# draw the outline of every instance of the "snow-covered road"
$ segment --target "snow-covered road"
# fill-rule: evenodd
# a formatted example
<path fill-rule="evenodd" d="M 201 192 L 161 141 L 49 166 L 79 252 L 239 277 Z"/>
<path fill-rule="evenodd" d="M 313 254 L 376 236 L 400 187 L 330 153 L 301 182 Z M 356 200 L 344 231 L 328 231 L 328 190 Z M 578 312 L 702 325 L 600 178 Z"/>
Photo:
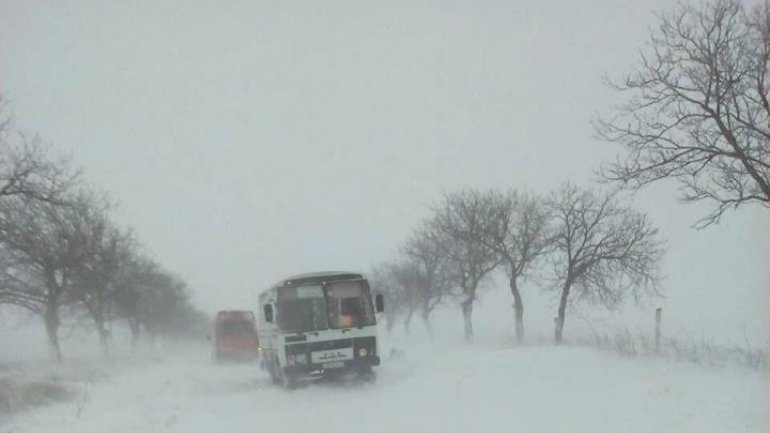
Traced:
<path fill-rule="evenodd" d="M 737 369 L 716 369 L 656 359 L 623 359 L 613 355 L 580 348 L 562 347 L 533 347 L 517 348 L 482 346 L 445 348 L 436 345 L 407 348 L 403 355 L 383 363 L 376 384 L 316 384 L 289 392 L 271 385 L 266 375 L 253 365 L 212 365 L 205 350 L 169 356 L 155 363 L 119 368 L 92 385 L 79 399 L 29 411 L 0 422 L 0 431 L 17 433 L 76 432 L 90 433 L 197 432 L 357 432 L 563 432 L 567 433 L 598 432 L 767 432 L 770 428 L 770 379 L 766 374 Z"/>

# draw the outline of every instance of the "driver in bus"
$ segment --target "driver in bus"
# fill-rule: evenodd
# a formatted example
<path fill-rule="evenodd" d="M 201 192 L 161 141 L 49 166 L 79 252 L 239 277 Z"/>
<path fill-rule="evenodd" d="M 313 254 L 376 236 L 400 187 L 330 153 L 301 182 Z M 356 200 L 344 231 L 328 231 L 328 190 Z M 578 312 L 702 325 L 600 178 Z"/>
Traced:
<path fill-rule="evenodd" d="M 340 313 L 338 323 L 338 327 L 352 327 L 359 326 L 361 314 L 359 302 L 358 298 L 348 298 L 342 300 L 340 307 Z"/>

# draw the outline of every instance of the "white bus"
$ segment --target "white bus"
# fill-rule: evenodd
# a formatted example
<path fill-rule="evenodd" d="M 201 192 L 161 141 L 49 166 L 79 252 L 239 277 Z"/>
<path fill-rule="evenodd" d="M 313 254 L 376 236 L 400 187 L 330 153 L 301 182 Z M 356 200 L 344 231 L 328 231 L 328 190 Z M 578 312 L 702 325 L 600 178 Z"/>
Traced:
<path fill-rule="evenodd" d="M 383 308 L 383 295 L 377 295 L 373 306 L 369 285 L 362 274 L 348 272 L 323 272 L 299 275 L 280 281 L 259 295 L 259 320 L 258 329 L 261 353 L 261 366 L 268 371 L 275 382 L 290 388 L 299 380 L 335 375 L 352 374 L 367 380 L 374 379 L 372 368 L 380 363 L 375 312 L 381 312 Z"/>

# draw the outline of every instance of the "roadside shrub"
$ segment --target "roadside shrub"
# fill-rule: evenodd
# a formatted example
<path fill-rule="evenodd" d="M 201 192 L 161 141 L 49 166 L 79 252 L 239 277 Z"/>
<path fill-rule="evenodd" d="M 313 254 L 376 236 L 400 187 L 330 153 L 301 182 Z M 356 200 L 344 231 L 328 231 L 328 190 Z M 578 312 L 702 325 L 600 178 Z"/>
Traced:
<path fill-rule="evenodd" d="M 10 378 L 0 378 L 0 415 L 8 415 L 33 407 L 70 399 L 74 395 L 64 384 L 48 381 L 26 381 L 8 377 Z"/>

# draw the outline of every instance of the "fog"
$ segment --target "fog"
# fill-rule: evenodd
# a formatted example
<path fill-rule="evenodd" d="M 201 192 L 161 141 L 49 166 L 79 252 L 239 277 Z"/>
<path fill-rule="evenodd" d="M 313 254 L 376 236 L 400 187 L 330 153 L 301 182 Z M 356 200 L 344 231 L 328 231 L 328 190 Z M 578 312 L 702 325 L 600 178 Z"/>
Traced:
<path fill-rule="evenodd" d="M 118 203 L 112 215 L 121 226 L 130 227 L 152 258 L 188 284 L 192 304 L 212 317 L 219 310 L 259 310 L 257 294 L 279 280 L 303 272 L 340 270 L 366 273 L 398 256 L 405 240 L 445 195 L 466 188 L 513 188 L 547 194 L 566 182 L 597 189 L 597 168 L 616 157 L 621 147 L 598 140 L 591 122 L 625 99 L 605 83 L 633 69 L 655 23 L 654 12 L 673 6 L 665 0 L 560 2 L 476 1 L 301 2 L 165 0 L 125 2 L 0 0 L 0 89 L 15 130 L 36 135 L 83 170 L 83 179 Z M 12 431 L 133 431 L 280 428 L 301 432 L 315 415 L 319 431 L 351 431 L 371 422 L 375 431 L 508 431 L 514 418 L 525 431 L 597 431 L 597 419 L 610 431 L 766 431 L 767 346 L 770 342 L 770 220 L 767 207 L 750 205 L 728 210 L 719 223 L 698 231 L 693 225 L 711 209 L 707 203 L 681 204 L 679 184 L 666 180 L 624 197 L 622 202 L 646 213 L 665 239 L 660 296 L 622 304 L 616 311 L 583 303 L 570 304 L 565 347 L 551 345 L 559 293 L 543 291 L 537 280 L 522 280 L 527 340 L 515 345 L 512 300 L 503 272 L 495 273 L 480 286 L 474 314 L 475 344 L 462 344 L 463 321 L 457 299 L 451 299 L 433 313 L 433 340 L 416 317 L 408 334 L 401 318 L 390 331 L 382 314 L 377 315 L 378 382 L 352 386 L 328 384 L 288 392 L 271 383 L 263 346 L 261 371 L 254 365 L 220 365 L 211 362 L 212 344 L 198 328 L 185 343 L 144 331 L 137 351 L 123 322 L 113 320 L 111 358 L 102 361 L 96 336 L 78 314 L 65 315 L 61 334 L 67 363 L 47 364 L 46 331 L 40 318 L 4 304 L 0 310 L 0 429 Z M 17 378 L 65 384 L 72 393 L 68 401 L 11 415 L 4 396 Z M 664 349 L 632 345 L 652 341 L 655 308 L 663 308 Z M 351 420 L 342 420 L 337 402 L 355 409 Z M 553 407 L 569 408 L 554 417 Z"/>
<path fill-rule="evenodd" d="M 515 187 L 547 192 L 566 180 L 587 184 L 601 161 L 613 157 L 617 149 L 593 137 L 591 117 L 608 112 L 617 97 L 603 82 L 604 76 L 616 77 L 632 68 L 656 12 L 668 1 L 551 3 L 515 2 L 473 2 L 301 3 L 168 1 L 123 3 L 10 1 L 0 4 L 0 87 L 9 100 L 17 128 L 37 133 L 84 168 L 86 177 L 120 203 L 116 218 L 133 229 L 158 259 L 192 285 L 196 303 L 207 311 L 255 304 L 254 292 L 287 275 L 308 270 L 339 269 L 364 270 L 397 254 L 400 243 L 443 193 L 466 187 Z M 706 208 L 675 203 L 676 185 L 670 182 L 637 194 L 632 204 L 648 213 L 669 241 L 664 266 L 666 299 L 653 302 L 672 310 L 672 321 L 697 333 L 704 325 L 733 336 L 767 329 L 768 219 L 764 208 L 744 208 L 727 214 L 722 224 L 698 232 L 690 228 Z M 531 287 L 526 294 L 550 318 L 550 304 Z"/>

